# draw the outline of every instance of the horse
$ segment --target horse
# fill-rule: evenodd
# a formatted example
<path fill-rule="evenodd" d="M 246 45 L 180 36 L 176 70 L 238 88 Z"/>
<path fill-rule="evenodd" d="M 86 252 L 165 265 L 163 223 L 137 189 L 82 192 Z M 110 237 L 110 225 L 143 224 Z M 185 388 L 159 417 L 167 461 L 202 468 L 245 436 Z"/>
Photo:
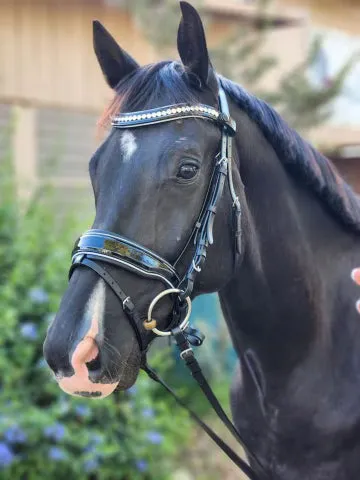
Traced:
<path fill-rule="evenodd" d="M 159 332 L 168 333 L 175 316 L 177 332 L 183 332 L 184 314 L 193 298 L 206 293 L 217 292 L 238 360 L 231 388 L 230 402 L 234 424 L 264 467 L 265 476 L 252 464 L 259 477 L 286 480 L 358 480 L 360 468 L 360 321 L 354 306 L 358 295 L 349 273 L 360 260 L 360 207 L 358 197 L 344 181 L 330 161 L 293 131 L 273 108 L 232 81 L 216 73 L 210 61 L 204 29 L 198 12 L 188 3 L 180 2 L 182 14 L 177 41 L 180 61 L 164 61 L 140 67 L 99 22 L 94 21 L 94 49 L 102 71 L 115 96 L 101 118 L 101 125 L 115 125 L 89 162 L 89 172 L 94 193 L 96 212 L 92 229 L 75 245 L 72 276 L 44 342 L 44 356 L 62 390 L 72 395 L 103 398 L 117 389 L 128 389 L 137 381 L 143 354 Z M 232 162 L 228 164 L 232 183 L 226 184 L 215 208 L 213 203 L 208 209 L 212 219 L 200 253 L 206 255 L 206 262 L 194 262 L 194 250 L 199 242 L 194 241 L 214 177 L 214 165 L 221 169 L 224 134 L 232 137 Z M 192 275 L 184 288 L 169 277 L 184 277 L 190 268 Z M 231 116 L 219 113 L 220 92 Z"/>

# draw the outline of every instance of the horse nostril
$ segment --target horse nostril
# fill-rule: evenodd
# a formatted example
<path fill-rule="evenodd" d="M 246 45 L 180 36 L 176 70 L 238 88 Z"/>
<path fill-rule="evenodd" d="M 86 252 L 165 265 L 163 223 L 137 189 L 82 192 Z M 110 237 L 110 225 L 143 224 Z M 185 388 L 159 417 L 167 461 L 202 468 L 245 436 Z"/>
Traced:
<path fill-rule="evenodd" d="M 90 337 L 86 337 L 81 341 L 80 341 L 72 355 L 71 363 L 75 371 L 81 369 L 85 367 L 87 363 L 91 363 L 93 360 L 98 358 L 99 354 L 99 349 L 94 339 Z"/>
<path fill-rule="evenodd" d="M 96 357 L 89 362 L 86 362 L 86 366 L 87 366 L 89 372 L 92 372 L 97 371 L 101 369 L 101 365 L 100 352 L 99 352 Z"/>

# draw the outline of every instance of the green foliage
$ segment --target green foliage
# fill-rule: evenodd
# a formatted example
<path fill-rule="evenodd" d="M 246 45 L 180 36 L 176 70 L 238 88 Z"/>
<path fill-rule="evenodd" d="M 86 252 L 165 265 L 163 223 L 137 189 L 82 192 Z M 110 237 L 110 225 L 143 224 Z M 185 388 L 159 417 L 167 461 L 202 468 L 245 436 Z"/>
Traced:
<path fill-rule="evenodd" d="M 274 106 L 292 127 L 303 133 L 327 121 L 331 116 L 333 102 L 341 92 L 348 74 L 358 59 L 356 55 L 349 58 L 327 84 L 320 86 L 313 85 L 310 79 L 309 71 L 315 64 L 322 47 L 322 38 L 318 35 L 310 45 L 306 58 L 289 71 L 281 76 L 275 88 L 270 90 L 265 88 L 264 78 L 278 67 L 279 60 L 276 54 L 270 55 L 264 53 L 264 49 L 270 30 L 266 20 L 258 30 L 242 25 L 225 43 L 213 50 L 212 57 L 218 70 L 243 85 L 251 92 Z M 266 8 L 273 2 L 269 1 L 264 3 L 260 3 L 258 15 L 266 19 Z"/>
<path fill-rule="evenodd" d="M 215 48 L 211 49 L 210 55 L 214 65 L 218 72 L 245 86 L 252 92 L 264 98 L 268 92 L 263 90 L 262 85 L 264 77 L 270 72 L 278 66 L 278 60 L 275 55 L 271 55 L 264 52 L 264 48 L 270 31 L 270 26 L 266 20 L 266 13 L 271 1 L 263 0 L 258 3 L 258 14 L 263 20 L 260 28 L 254 29 L 250 24 L 239 22 L 239 27 L 235 28 L 227 38 Z"/>
<path fill-rule="evenodd" d="M 312 86 L 307 71 L 314 65 L 322 47 L 322 39 L 318 36 L 313 40 L 306 59 L 293 70 L 287 74 L 281 79 L 279 87 L 281 94 L 275 103 L 282 114 L 293 127 L 301 131 L 305 131 L 310 127 L 315 127 L 330 119 L 332 103 L 341 92 L 345 81 L 354 64 L 358 59 L 357 55 L 352 56 L 344 63 L 342 67 L 329 83 L 320 87 Z"/>
<path fill-rule="evenodd" d="M 179 410 L 174 411 L 172 402 L 146 377 L 141 375 L 135 387 L 126 392 L 116 392 L 109 398 L 101 401 L 74 399 L 61 392 L 42 357 L 42 346 L 47 327 L 58 307 L 60 297 L 66 286 L 70 250 L 77 233 L 84 225 L 69 217 L 59 219 L 53 212 L 50 189 L 39 188 L 27 208 L 18 201 L 11 163 L 11 151 L 5 144 L 0 150 L 6 152 L 0 163 L 0 300 L 1 322 L 0 353 L 0 478 L 4 480 L 81 479 L 117 480 L 126 479 L 167 479 L 174 470 L 178 460 L 179 445 L 184 445 L 189 428 L 187 415 Z M 171 366 L 161 356 L 171 357 L 164 351 L 152 360 L 163 371 Z"/>
<path fill-rule="evenodd" d="M 164 51 L 176 45 L 176 34 L 179 23 L 180 14 L 179 1 L 177 0 L 127 0 L 125 5 L 130 9 L 141 28 L 143 32 L 159 51 Z M 198 1 L 194 3 L 198 6 L 200 2 Z"/>

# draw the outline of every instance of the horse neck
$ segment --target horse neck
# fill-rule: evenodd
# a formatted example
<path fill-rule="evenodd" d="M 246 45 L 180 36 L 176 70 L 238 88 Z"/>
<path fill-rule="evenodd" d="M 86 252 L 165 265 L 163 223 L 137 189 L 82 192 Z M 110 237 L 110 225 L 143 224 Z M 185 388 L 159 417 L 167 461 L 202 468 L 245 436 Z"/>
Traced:
<path fill-rule="evenodd" d="M 256 352 L 265 368 L 274 373 L 290 370 L 306 356 L 310 349 L 316 350 L 318 342 L 327 343 L 332 326 L 343 306 L 335 304 L 335 298 L 340 304 L 336 289 L 350 283 L 349 273 L 355 264 L 355 238 L 342 227 L 328 212 L 325 205 L 310 191 L 289 174 L 258 128 L 242 113 L 236 119 L 240 129 L 236 142 L 236 148 L 241 176 L 245 189 L 245 195 L 242 200 L 244 214 L 243 219 L 244 245 L 243 259 L 234 278 L 220 294 L 220 299 L 235 347 L 239 355 L 249 348 Z"/>

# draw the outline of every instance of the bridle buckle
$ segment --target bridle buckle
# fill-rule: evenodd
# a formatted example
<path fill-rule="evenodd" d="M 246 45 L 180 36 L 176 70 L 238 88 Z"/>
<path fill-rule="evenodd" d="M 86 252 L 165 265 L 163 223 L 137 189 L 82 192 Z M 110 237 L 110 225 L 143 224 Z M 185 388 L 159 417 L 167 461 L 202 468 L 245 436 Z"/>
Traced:
<path fill-rule="evenodd" d="M 241 207 L 240 200 L 239 202 L 239 198 L 240 197 L 236 196 L 233 201 L 233 207 L 237 208 L 235 209 L 240 209 Z"/>
<path fill-rule="evenodd" d="M 195 264 L 195 260 L 193 258 L 192 263 L 192 265 L 194 270 L 199 273 L 201 272 L 201 268 L 200 266 Z"/>
<path fill-rule="evenodd" d="M 192 348 L 190 347 L 185 350 L 180 352 L 180 357 L 182 360 L 186 360 L 189 356 L 190 357 L 194 355 Z"/>
<path fill-rule="evenodd" d="M 123 300 L 122 305 L 124 310 L 131 311 L 134 309 L 134 305 L 129 295 Z"/>

